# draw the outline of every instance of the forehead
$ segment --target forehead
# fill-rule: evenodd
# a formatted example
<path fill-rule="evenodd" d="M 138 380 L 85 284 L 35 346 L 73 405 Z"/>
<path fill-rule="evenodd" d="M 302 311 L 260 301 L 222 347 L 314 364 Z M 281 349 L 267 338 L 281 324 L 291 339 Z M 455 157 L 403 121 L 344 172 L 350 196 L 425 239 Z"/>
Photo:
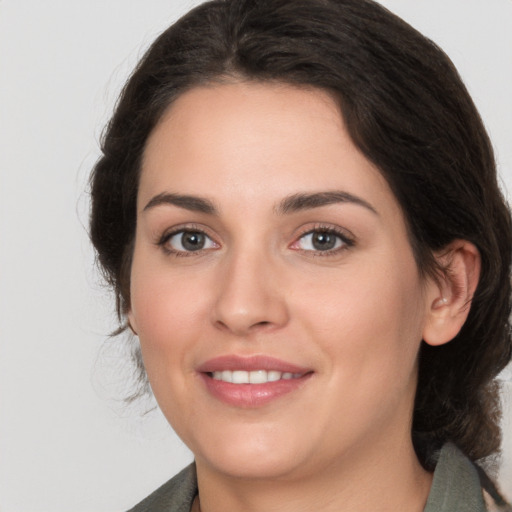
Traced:
<path fill-rule="evenodd" d="M 364 195 L 373 200 L 395 202 L 387 183 L 380 173 L 355 146 L 346 130 L 340 110 L 333 97 L 326 91 L 283 84 L 243 82 L 193 88 L 178 98 L 167 111 L 149 138 L 144 155 L 139 194 L 141 202 L 163 192 L 174 192 L 234 199 L 257 202 L 265 198 L 276 202 L 286 194 L 340 189 L 359 196 Z"/>

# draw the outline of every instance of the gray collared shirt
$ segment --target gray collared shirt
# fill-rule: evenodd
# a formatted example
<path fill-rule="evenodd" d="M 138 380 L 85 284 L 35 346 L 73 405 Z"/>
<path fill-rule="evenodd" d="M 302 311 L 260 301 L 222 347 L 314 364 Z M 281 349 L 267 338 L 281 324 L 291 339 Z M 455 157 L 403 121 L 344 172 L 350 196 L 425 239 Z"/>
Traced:
<path fill-rule="evenodd" d="M 432 487 L 425 507 L 424 512 L 487 512 L 484 501 L 478 474 L 472 463 L 453 444 L 446 444 L 440 452 L 434 475 Z M 191 464 L 128 512 L 189 512 L 193 501 L 197 493 L 197 483 L 195 465 Z"/>

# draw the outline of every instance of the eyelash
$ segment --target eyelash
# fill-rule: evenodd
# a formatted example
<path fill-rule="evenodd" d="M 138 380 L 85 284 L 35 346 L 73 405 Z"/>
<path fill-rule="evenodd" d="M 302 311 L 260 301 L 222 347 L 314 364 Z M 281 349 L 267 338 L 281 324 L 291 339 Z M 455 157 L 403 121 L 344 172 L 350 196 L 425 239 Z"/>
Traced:
<path fill-rule="evenodd" d="M 355 242 L 353 235 L 348 235 L 346 231 L 331 226 L 321 225 L 317 225 L 312 228 L 310 228 L 301 233 L 289 247 L 293 249 L 313 257 L 326 257 L 335 255 L 354 246 Z M 187 233 L 198 234 L 202 235 L 208 239 L 219 248 L 219 245 L 202 227 L 190 225 L 189 226 L 179 227 L 163 234 L 156 243 L 167 255 L 179 257 L 188 257 L 200 255 L 212 249 L 210 248 L 203 248 L 196 250 L 183 251 L 169 248 L 167 244 L 174 236 Z M 315 250 L 296 248 L 292 247 L 298 243 L 305 237 L 316 233 L 323 233 L 336 236 L 341 242 L 342 246 L 324 250 Z"/>
<path fill-rule="evenodd" d="M 319 224 L 314 226 L 313 228 L 309 228 L 300 234 L 292 246 L 298 244 L 298 242 L 308 235 L 311 235 L 317 233 L 332 235 L 336 236 L 341 242 L 342 246 L 326 250 L 309 250 L 298 248 L 294 249 L 313 257 L 325 257 L 334 256 L 354 246 L 355 244 L 355 238 L 345 230 L 331 226 Z"/>
<path fill-rule="evenodd" d="M 205 230 L 205 229 L 198 226 L 190 225 L 178 227 L 169 232 L 163 234 L 156 243 L 157 246 L 161 247 L 165 254 L 177 257 L 187 257 L 199 255 L 211 249 L 209 248 L 192 251 L 183 251 L 169 248 L 167 245 L 170 240 L 175 236 L 181 234 L 189 233 L 202 235 L 218 246 L 218 244 L 213 239 Z"/>

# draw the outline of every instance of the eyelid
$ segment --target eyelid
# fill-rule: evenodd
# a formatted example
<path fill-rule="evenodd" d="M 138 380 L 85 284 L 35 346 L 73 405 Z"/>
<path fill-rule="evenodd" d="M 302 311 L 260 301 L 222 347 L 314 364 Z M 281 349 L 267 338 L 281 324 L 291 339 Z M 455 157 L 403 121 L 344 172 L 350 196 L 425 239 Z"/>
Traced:
<path fill-rule="evenodd" d="M 220 244 L 205 226 L 187 223 L 171 227 L 164 231 L 162 235 L 158 237 L 155 244 L 163 249 L 166 254 L 177 256 L 189 256 L 198 255 L 219 248 Z M 195 251 L 183 251 L 172 249 L 166 247 L 167 242 L 173 237 L 181 233 L 187 233 L 185 232 L 201 233 L 215 244 L 214 248 L 199 249 Z"/>
<path fill-rule="evenodd" d="M 356 237 L 348 230 L 339 226 L 323 223 L 312 224 L 301 228 L 295 237 L 294 240 L 288 247 L 294 250 L 302 252 L 312 256 L 327 256 L 336 254 L 345 250 L 355 245 Z M 168 254 L 179 256 L 188 256 L 197 255 L 220 248 L 221 244 L 216 240 L 216 236 L 212 234 L 210 229 L 203 225 L 192 223 L 187 223 L 174 226 L 165 230 L 162 235 L 157 237 L 155 244 L 160 247 Z M 216 246 L 194 251 L 184 251 L 169 249 L 166 245 L 169 240 L 174 236 L 184 232 L 195 232 L 200 233 L 207 237 Z M 297 246 L 300 240 L 306 236 L 316 232 L 323 232 L 333 234 L 341 240 L 342 246 L 331 249 L 321 250 L 303 249 Z"/>
<path fill-rule="evenodd" d="M 337 254 L 355 245 L 356 237 L 347 229 L 332 225 L 320 223 L 312 226 L 306 226 L 301 229 L 295 238 L 294 242 L 289 247 L 293 249 L 307 254 L 313 256 L 327 256 Z M 316 232 L 323 232 L 335 235 L 340 239 L 342 243 L 341 247 L 337 247 L 332 249 L 323 250 L 315 250 L 303 249 L 299 247 L 295 247 L 301 239 Z"/>

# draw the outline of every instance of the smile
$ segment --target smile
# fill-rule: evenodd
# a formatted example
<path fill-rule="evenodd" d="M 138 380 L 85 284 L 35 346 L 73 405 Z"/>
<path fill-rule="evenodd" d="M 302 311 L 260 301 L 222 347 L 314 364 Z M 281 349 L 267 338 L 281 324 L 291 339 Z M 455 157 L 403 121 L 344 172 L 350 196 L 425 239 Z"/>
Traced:
<path fill-rule="evenodd" d="M 300 378 L 303 375 L 299 373 L 283 372 L 272 370 L 255 370 L 251 371 L 237 370 L 224 370 L 222 371 L 216 371 L 211 373 L 211 377 L 215 380 L 236 384 L 263 384 L 271 382 L 275 382 L 281 380 L 287 380 Z"/>
<path fill-rule="evenodd" d="M 264 355 L 242 356 L 233 354 L 218 357 L 208 360 L 198 366 L 197 373 L 201 378 L 208 394 L 215 399 L 234 407 L 245 409 L 249 409 L 261 407 L 271 403 L 286 395 L 297 393 L 306 386 L 315 372 L 310 368 L 297 365 L 287 361 Z"/>

